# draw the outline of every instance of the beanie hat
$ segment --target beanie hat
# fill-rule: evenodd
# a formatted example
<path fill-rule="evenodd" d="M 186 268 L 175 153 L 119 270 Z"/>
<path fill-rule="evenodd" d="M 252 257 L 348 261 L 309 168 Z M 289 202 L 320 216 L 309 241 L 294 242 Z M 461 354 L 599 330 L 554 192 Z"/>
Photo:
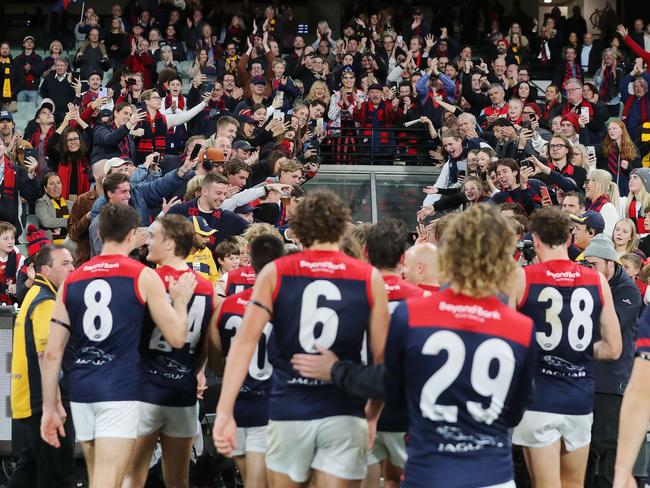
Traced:
<path fill-rule="evenodd" d="M 646 191 L 646 192 L 650 193 L 650 168 L 643 167 L 645 168 L 639 168 L 632 171 L 632 175 L 637 175 L 641 180 Z"/>
<path fill-rule="evenodd" d="M 505 48 L 508 49 L 509 47 L 509 43 L 507 39 L 505 38 L 501 38 L 503 39 L 499 39 L 496 44 L 498 46 L 499 43 L 501 43 L 505 44 Z"/>
<path fill-rule="evenodd" d="M 37 253 L 44 246 L 52 243 L 50 239 L 48 239 L 44 231 L 35 226 L 34 224 L 30 224 L 27 228 L 27 232 L 26 236 L 27 242 L 28 256 L 31 257 Z"/>
<path fill-rule="evenodd" d="M 614 244 L 610 238 L 601 233 L 594 236 L 587 247 L 584 252 L 584 257 L 595 257 L 610 261 L 617 261 L 618 259 Z"/>
<path fill-rule="evenodd" d="M 577 113 L 573 112 L 569 112 L 562 117 L 562 121 L 568 121 L 574 126 L 576 133 L 579 133 L 580 131 L 579 117 Z"/>

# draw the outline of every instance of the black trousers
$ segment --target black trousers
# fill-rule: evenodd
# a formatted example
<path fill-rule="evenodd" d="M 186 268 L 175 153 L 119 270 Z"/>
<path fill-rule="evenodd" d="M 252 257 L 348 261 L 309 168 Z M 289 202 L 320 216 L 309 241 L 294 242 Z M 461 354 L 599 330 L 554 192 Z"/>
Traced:
<path fill-rule="evenodd" d="M 614 476 L 614 468 L 617 450 L 618 430 L 620 413 L 623 397 L 619 395 L 600 393 L 595 393 L 594 400 L 592 435 L 585 487 L 589 488 L 611 488 Z M 643 469 L 645 461 L 645 441 L 640 451 L 637 461 L 638 465 Z"/>
<path fill-rule="evenodd" d="M 70 413 L 69 411 L 64 426 L 66 434 L 66 438 L 60 438 L 61 447 L 55 448 L 44 442 L 40 435 L 41 414 L 16 421 L 18 425 L 18 432 L 21 449 L 15 469 L 8 483 L 7 488 L 68 488 L 72 486 L 75 466 L 74 461 L 74 429 Z"/>

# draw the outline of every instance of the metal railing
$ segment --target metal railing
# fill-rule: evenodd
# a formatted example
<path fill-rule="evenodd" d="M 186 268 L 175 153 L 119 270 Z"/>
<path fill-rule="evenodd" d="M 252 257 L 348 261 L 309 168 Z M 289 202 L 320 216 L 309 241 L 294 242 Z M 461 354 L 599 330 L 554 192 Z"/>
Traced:
<path fill-rule="evenodd" d="M 422 190 L 426 186 L 434 183 L 439 173 L 439 169 L 431 167 L 364 165 L 322 165 L 318 175 L 306 184 L 306 189 L 329 188 L 350 204 L 353 222 L 363 222 L 376 223 L 381 217 L 391 216 L 403 220 L 413 231 L 416 227 L 416 213 L 420 208 L 425 195 Z"/>

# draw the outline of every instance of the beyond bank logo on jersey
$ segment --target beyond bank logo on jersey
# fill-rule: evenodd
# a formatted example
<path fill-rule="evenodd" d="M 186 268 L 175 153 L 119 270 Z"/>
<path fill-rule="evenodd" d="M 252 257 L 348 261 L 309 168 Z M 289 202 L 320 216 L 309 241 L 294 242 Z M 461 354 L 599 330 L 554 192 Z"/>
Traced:
<path fill-rule="evenodd" d="M 551 278 L 556 281 L 572 281 L 581 278 L 582 274 L 578 271 L 573 271 L 557 272 L 555 273 L 549 270 L 546 270 L 546 276 Z"/>
<path fill-rule="evenodd" d="M 334 263 L 330 261 L 312 262 L 300 260 L 300 268 L 306 268 L 313 272 L 324 272 L 333 273 L 337 271 L 344 271 L 348 268 L 345 263 Z"/>
<path fill-rule="evenodd" d="M 439 301 L 439 311 L 452 313 L 455 317 L 469 319 L 478 321 L 493 320 L 501 320 L 501 314 L 495 310 L 488 310 L 479 305 L 471 305 L 451 304 L 444 301 Z"/>

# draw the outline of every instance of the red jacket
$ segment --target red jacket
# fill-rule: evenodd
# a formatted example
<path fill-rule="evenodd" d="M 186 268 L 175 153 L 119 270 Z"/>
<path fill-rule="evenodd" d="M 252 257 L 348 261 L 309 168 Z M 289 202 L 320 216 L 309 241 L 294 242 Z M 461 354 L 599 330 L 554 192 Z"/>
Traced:
<path fill-rule="evenodd" d="M 145 89 L 151 88 L 153 67 L 154 63 L 153 58 L 146 52 L 142 54 L 129 55 L 126 59 L 124 63 L 130 72 L 134 73 L 138 72 L 143 74 L 143 84 Z"/>
<path fill-rule="evenodd" d="M 354 109 L 353 114 L 354 121 L 358 123 L 361 128 L 368 129 L 360 131 L 363 137 L 372 137 L 373 132 L 371 128 L 382 128 L 393 127 L 397 119 L 403 116 L 402 110 L 395 110 L 391 102 L 384 100 L 376 108 L 372 101 L 363 102 Z M 389 131 L 379 131 L 379 142 L 384 144 L 389 143 L 391 134 Z M 374 126 L 373 124 L 373 114 L 376 110 L 377 116 Z"/>

